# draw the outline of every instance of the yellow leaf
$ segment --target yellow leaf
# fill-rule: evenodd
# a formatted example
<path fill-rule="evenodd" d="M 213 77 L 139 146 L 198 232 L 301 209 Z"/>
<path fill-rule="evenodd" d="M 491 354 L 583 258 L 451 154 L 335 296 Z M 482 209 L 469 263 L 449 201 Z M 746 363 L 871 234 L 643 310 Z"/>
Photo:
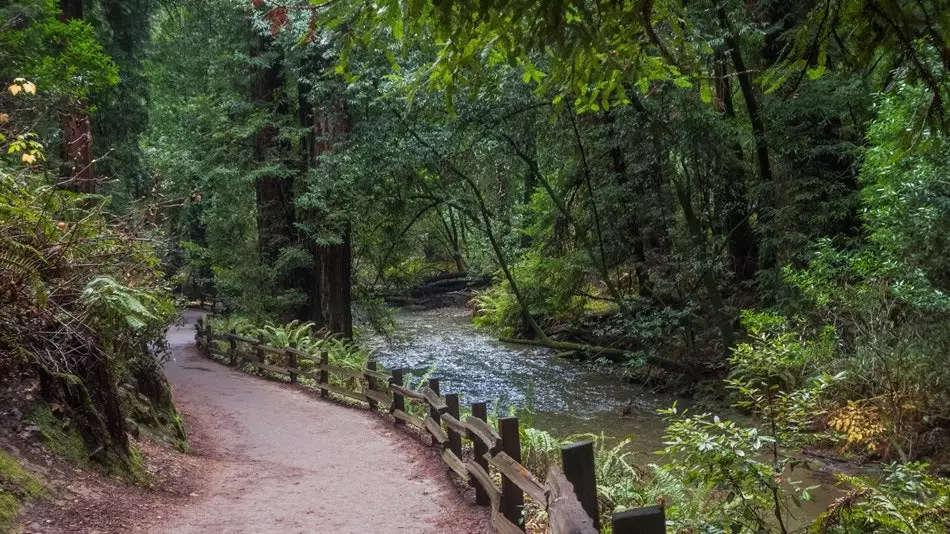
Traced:
<path fill-rule="evenodd" d="M 22 86 L 23 91 L 29 94 L 35 94 L 36 90 L 36 85 L 31 82 L 25 82 Z"/>
<path fill-rule="evenodd" d="M 25 152 L 22 156 L 22 161 L 27 164 L 33 164 L 36 160 L 36 156 L 32 154 L 26 153 Z"/>
<path fill-rule="evenodd" d="M 0 113 L 0 123 L 3 123 L 8 121 L 9 119 L 9 115 L 5 113 Z"/>
<path fill-rule="evenodd" d="M 17 84 L 13 84 L 8 87 L 9 92 L 14 96 L 16 96 L 22 89 L 23 88 L 19 85 Z"/>

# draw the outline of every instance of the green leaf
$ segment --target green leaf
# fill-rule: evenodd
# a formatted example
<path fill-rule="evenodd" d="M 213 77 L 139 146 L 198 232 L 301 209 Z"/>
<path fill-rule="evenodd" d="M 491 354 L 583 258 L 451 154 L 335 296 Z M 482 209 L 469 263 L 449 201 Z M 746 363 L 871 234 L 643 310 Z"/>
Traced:
<path fill-rule="evenodd" d="M 701 81 L 699 85 L 699 92 L 701 101 L 706 104 L 710 104 L 713 100 L 713 96 L 711 88 L 709 83 L 705 81 Z"/>

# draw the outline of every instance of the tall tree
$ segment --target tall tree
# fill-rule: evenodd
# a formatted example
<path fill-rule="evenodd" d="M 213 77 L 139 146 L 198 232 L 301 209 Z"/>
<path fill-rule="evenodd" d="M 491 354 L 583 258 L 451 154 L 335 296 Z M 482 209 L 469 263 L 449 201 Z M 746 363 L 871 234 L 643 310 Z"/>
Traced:
<path fill-rule="evenodd" d="M 96 141 L 94 153 L 97 175 L 108 180 L 107 191 L 114 199 L 113 209 L 118 209 L 126 202 L 144 198 L 153 191 L 153 176 L 146 167 L 140 140 L 149 123 L 149 87 L 145 76 L 143 63 L 147 56 L 151 39 L 152 15 L 156 4 L 155 0 L 97 0 L 98 8 L 90 14 L 91 22 L 97 29 L 97 34 L 119 69 L 119 83 L 105 90 L 94 93 L 90 99 L 95 109 L 92 131 Z"/>
<path fill-rule="evenodd" d="M 342 334 L 346 337 L 352 337 L 353 332 L 352 317 L 352 248 L 351 239 L 352 229 L 350 221 L 342 221 L 335 229 L 331 238 L 315 244 L 312 248 L 315 268 L 311 299 L 316 325 L 332 332 Z M 317 167 L 318 179 L 331 180 L 333 176 L 320 169 L 320 158 L 332 152 L 334 148 L 346 135 L 351 127 L 345 104 L 339 98 L 334 100 L 319 108 L 315 114 L 314 127 L 314 156 Z"/>
<path fill-rule="evenodd" d="M 93 167 L 93 137 L 87 101 L 81 100 L 69 102 L 63 112 L 61 142 L 61 157 L 63 164 L 61 175 L 66 187 L 80 193 L 95 193 L 97 189 Z M 82 21 L 84 17 L 83 0 L 61 0 L 60 5 L 62 11 L 60 20 L 66 23 L 73 21 Z"/>
<path fill-rule="evenodd" d="M 256 55 L 263 65 L 258 72 L 252 88 L 252 100 L 256 103 L 263 118 L 259 128 L 254 137 L 254 156 L 259 166 L 255 183 L 257 209 L 258 239 L 261 261 L 266 264 L 271 264 L 277 260 L 282 250 L 295 242 L 293 229 L 294 219 L 292 188 L 286 176 L 286 170 L 282 165 L 286 156 L 280 137 L 279 120 L 289 112 L 286 99 L 282 93 L 284 88 L 283 55 L 271 45 L 270 37 L 259 37 L 257 44 Z"/>

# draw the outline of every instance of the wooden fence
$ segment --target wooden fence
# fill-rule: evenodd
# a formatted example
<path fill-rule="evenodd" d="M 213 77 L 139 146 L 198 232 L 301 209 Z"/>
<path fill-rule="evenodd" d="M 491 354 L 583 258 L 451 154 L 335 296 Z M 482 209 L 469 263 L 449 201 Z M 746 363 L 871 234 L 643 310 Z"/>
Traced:
<path fill-rule="evenodd" d="M 488 423 L 486 402 L 471 404 L 471 416 L 461 417 L 458 394 L 441 394 L 438 379 L 430 379 L 428 385 L 417 391 L 406 387 L 404 370 L 382 371 L 373 360 L 362 370 L 347 369 L 331 364 L 327 351 L 314 355 L 292 348 L 277 348 L 266 346 L 259 340 L 232 334 L 213 333 L 210 316 L 205 316 L 196 323 L 196 344 L 203 355 L 224 359 L 231 366 L 249 365 L 263 371 L 287 377 L 292 384 L 304 377 L 314 381 L 323 398 L 333 394 L 364 403 L 373 411 L 384 409 L 392 416 L 394 424 L 413 427 L 428 434 L 433 444 L 441 449 L 441 456 L 447 467 L 474 488 L 476 504 L 490 506 L 492 525 L 496 531 L 505 534 L 523 533 L 522 514 L 525 495 L 547 511 L 551 532 L 555 534 L 585 534 L 601 532 L 601 523 L 598 511 L 593 442 L 585 441 L 561 447 L 562 471 L 552 467 L 547 474 L 545 484 L 521 464 L 521 449 L 518 417 L 501 417 L 496 428 Z M 662 507 L 646 507 L 615 513 L 609 518 L 615 534 L 665 534 L 665 517 Z M 355 391 L 329 383 L 331 374 L 360 383 L 360 391 Z M 406 403 L 416 403 L 424 417 L 412 415 Z M 470 441 L 471 456 L 463 450 L 463 441 Z"/>

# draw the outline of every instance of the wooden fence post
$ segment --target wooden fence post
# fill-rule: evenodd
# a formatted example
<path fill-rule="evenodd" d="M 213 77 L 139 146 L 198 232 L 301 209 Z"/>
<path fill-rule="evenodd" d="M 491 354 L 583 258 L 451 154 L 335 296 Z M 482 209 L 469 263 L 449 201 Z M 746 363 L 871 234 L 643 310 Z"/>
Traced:
<path fill-rule="evenodd" d="M 377 378 L 374 376 L 366 376 L 369 391 L 378 391 Z M 371 371 L 377 371 L 378 363 L 374 360 L 369 360 L 367 363 L 367 369 Z M 369 397 L 367 397 L 369 408 L 374 411 L 378 409 L 378 405 L 377 401 Z"/>
<path fill-rule="evenodd" d="M 262 343 L 259 341 L 253 345 L 257 361 L 262 364 L 266 363 L 265 353 L 262 347 Z"/>
<path fill-rule="evenodd" d="M 458 421 L 460 418 L 460 411 L 459 398 L 458 394 L 445 394 L 445 401 L 448 408 L 447 413 Z M 449 440 L 448 444 L 451 451 L 460 459 L 462 458 L 462 447 L 461 436 L 455 432 L 450 430 L 448 433 Z"/>
<path fill-rule="evenodd" d="M 440 386 L 439 379 L 431 378 L 428 381 L 428 387 L 438 395 L 441 394 L 439 390 Z M 438 410 L 430 405 L 429 410 L 429 416 L 433 418 L 437 424 L 441 426 L 441 415 Z M 433 435 L 431 438 L 431 443 L 434 445 L 439 444 L 438 440 Z"/>
<path fill-rule="evenodd" d="M 207 350 L 206 356 L 211 356 L 210 351 L 213 347 L 213 329 L 211 320 L 209 319 L 206 324 L 206 352 Z"/>
<path fill-rule="evenodd" d="M 596 482 L 594 450 L 592 441 L 584 441 L 562 447 L 561 451 L 563 471 L 567 479 L 573 485 L 575 494 L 584 509 L 591 518 L 596 530 L 600 532 L 600 526 Z"/>
<path fill-rule="evenodd" d="M 330 365 L 329 364 L 329 353 L 326 351 L 322 351 L 320 358 L 320 383 L 323 385 L 329 385 L 329 372 L 326 366 Z M 329 392 L 328 389 L 321 388 L 321 397 L 327 397 Z"/>
<path fill-rule="evenodd" d="M 393 413 L 398 410 L 399 411 L 405 412 L 405 400 L 403 395 L 394 390 L 393 391 L 393 403 L 391 413 Z M 402 387 L 404 384 L 404 369 L 394 369 L 392 372 L 392 376 L 391 383 L 397 386 Z M 394 422 L 397 425 L 401 425 L 405 426 L 406 422 L 395 417 Z"/>
<path fill-rule="evenodd" d="M 296 369 L 298 364 L 297 356 L 293 349 L 288 348 L 284 351 L 287 358 L 288 367 L 292 369 Z M 290 383 L 296 383 L 298 378 L 296 373 L 292 371 L 289 371 Z"/>
<path fill-rule="evenodd" d="M 650 506 L 652 507 L 637 508 L 615 513 L 612 515 L 612 526 L 614 534 L 665 534 L 665 512 L 663 506 Z"/>
<path fill-rule="evenodd" d="M 236 344 L 237 344 L 236 340 L 232 337 L 229 337 L 229 348 L 228 350 L 229 364 L 233 366 L 236 365 L 237 348 Z M 231 329 L 230 332 L 231 335 L 236 335 L 235 329 Z"/>
<path fill-rule="evenodd" d="M 489 451 L 481 439 L 469 437 L 473 441 L 474 459 L 475 463 L 482 467 L 486 473 L 489 472 L 489 463 L 483 456 Z M 473 417 L 487 422 L 487 406 L 485 402 L 472 403 L 471 409 Z M 479 505 L 489 505 L 491 501 L 488 495 L 479 483 L 475 483 L 475 502 Z"/>
<path fill-rule="evenodd" d="M 520 487 L 503 475 L 502 480 L 502 489 L 501 510 L 506 518 L 512 523 L 524 530 L 522 515 L 524 504 L 524 494 Z M 502 444 L 501 449 L 516 462 L 521 462 L 521 452 L 519 423 L 517 417 L 500 417 L 498 423 Z"/>

